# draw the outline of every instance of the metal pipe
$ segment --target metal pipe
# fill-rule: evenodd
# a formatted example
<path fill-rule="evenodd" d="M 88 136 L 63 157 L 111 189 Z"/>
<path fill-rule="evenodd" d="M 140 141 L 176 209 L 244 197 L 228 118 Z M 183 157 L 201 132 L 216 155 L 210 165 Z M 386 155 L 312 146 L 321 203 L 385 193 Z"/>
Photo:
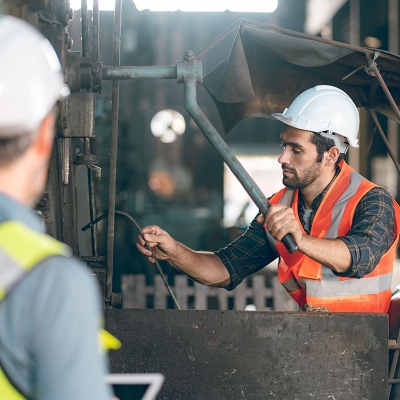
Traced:
<path fill-rule="evenodd" d="M 82 30 L 82 56 L 85 57 L 89 57 L 89 30 L 88 17 L 88 13 L 87 0 L 81 0 L 81 18 L 82 24 L 81 22 Z"/>
<path fill-rule="evenodd" d="M 114 80 L 112 88 L 112 123 L 110 147 L 109 199 L 108 214 L 107 249 L 106 293 L 105 300 L 109 301 L 111 300 L 113 285 L 113 264 L 114 242 L 115 216 L 116 175 L 117 163 L 118 122 L 119 104 L 119 80 Z M 113 65 L 117 67 L 120 65 L 121 28 L 122 10 L 122 0 L 115 0 L 114 23 L 114 42 Z"/>
<path fill-rule="evenodd" d="M 111 67 L 102 67 L 102 80 L 129 79 L 177 79 L 177 69 L 176 65 L 170 65 L 166 66 L 133 66 Z"/>
<path fill-rule="evenodd" d="M 99 30 L 100 28 L 99 23 L 100 19 L 99 4 L 99 0 L 93 0 L 93 45 L 92 56 L 93 62 L 94 64 L 98 63 L 99 59 Z"/>
<path fill-rule="evenodd" d="M 371 116 L 386 147 L 388 152 L 394 163 L 397 169 L 399 174 L 400 174 L 400 166 L 395 153 L 391 147 L 391 146 L 385 135 L 383 130 L 380 124 L 375 110 L 368 108 L 367 109 Z"/>
<path fill-rule="evenodd" d="M 96 210 L 95 187 L 95 183 L 94 172 L 88 166 L 87 170 L 88 178 L 89 202 L 89 206 L 90 220 L 94 220 L 96 217 Z M 93 256 L 98 256 L 98 227 L 99 226 L 95 225 L 91 227 L 91 238 L 92 252 Z M 84 138 L 84 154 L 91 154 L 91 150 L 90 145 L 91 143 L 89 138 Z"/>
<path fill-rule="evenodd" d="M 92 51 L 92 59 L 94 64 L 97 64 L 99 60 L 99 21 L 100 17 L 99 6 L 99 0 L 93 0 L 93 31 L 92 38 L 93 42 Z M 94 171 L 87 167 L 88 178 L 89 198 L 89 205 L 90 219 L 93 220 L 96 216 L 96 199 L 95 182 Z M 93 256 L 98 257 L 98 225 L 91 226 L 91 238 L 92 252 Z M 92 142 L 91 139 L 85 138 L 84 141 L 84 150 L 87 152 L 84 154 L 90 154 L 92 150 L 91 146 Z M 93 118 L 95 121 L 95 112 Z"/>
<path fill-rule="evenodd" d="M 92 59 L 94 64 L 97 64 L 99 60 L 99 23 L 100 17 L 99 4 L 99 0 L 93 0 L 93 31 L 92 38 L 93 42 L 92 51 Z M 96 216 L 96 201 L 95 180 L 94 171 L 87 167 L 88 175 L 89 199 L 89 203 L 90 219 L 93 220 Z M 93 256 L 98 257 L 98 225 L 91 226 L 91 236 L 92 252 Z M 85 150 L 88 152 L 85 154 L 90 154 L 92 150 L 92 140 L 87 138 L 84 141 Z M 95 112 L 93 118 L 95 121 Z"/>
<path fill-rule="evenodd" d="M 375 66 L 371 67 L 370 71 L 372 71 L 375 75 L 390 104 L 397 117 L 399 122 L 400 122 L 400 111 L 395 102 L 388 88 L 381 75 L 376 63 L 375 62 Z M 367 55 L 368 64 L 372 64 L 374 62 L 371 57 L 371 55 Z"/>
<path fill-rule="evenodd" d="M 214 127 L 199 107 L 197 103 L 196 94 L 196 78 L 192 75 L 188 74 L 184 79 L 184 98 L 185 106 L 190 115 L 200 128 L 206 137 L 242 185 L 264 216 L 267 213 L 269 206 L 268 200 L 238 160 L 233 152 L 221 137 Z M 298 248 L 294 240 L 292 235 L 288 234 L 282 240 L 290 252 L 294 253 Z M 270 233 L 266 232 L 268 236 Z"/>

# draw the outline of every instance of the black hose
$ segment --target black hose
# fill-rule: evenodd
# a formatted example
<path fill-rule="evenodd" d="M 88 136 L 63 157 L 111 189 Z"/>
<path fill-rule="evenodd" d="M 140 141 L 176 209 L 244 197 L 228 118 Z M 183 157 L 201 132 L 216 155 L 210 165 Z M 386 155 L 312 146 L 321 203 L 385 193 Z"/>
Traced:
<path fill-rule="evenodd" d="M 141 228 L 139 225 L 131 215 L 123 211 L 115 210 L 115 214 L 118 214 L 126 217 L 135 226 L 145 243 L 147 249 L 152 252 L 152 257 L 155 261 L 159 274 L 160 274 L 167 289 L 172 298 L 176 309 L 180 310 L 180 307 L 172 290 L 168 283 L 167 278 L 162 270 L 160 265 L 157 259 L 154 254 L 154 251 L 145 239 Z M 108 211 L 95 219 L 80 229 L 85 231 L 102 220 L 108 216 Z"/>

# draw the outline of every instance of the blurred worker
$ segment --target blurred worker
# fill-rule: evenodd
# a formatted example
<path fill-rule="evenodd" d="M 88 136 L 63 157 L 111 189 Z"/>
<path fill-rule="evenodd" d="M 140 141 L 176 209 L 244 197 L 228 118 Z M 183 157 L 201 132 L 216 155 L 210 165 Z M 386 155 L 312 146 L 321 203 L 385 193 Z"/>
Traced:
<path fill-rule="evenodd" d="M 35 212 L 30 209 L 42 193 L 46 182 L 48 163 L 54 139 L 55 105 L 58 99 L 68 94 L 69 90 L 64 84 L 59 62 L 51 45 L 39 32 L 25 22 L 12 17 L 0 16 L 0 256 L 0 399 L 65 400 L 110 400 L 112 396 L 111 389 L 103 382 L 107 367 L 105 353 L 100 349 L 98 340 L 101 321 L 101 303 L 96 281 L 85 266 L 71 256 L 68 248 L 43 233 L 43 224 Z"/>
<path fill-rule="evenodd" d="M 358 147 L 359 114 L 356 107 L 348 95 L 340 89 L 330 86 L 316 86 L 300 94 L 282 114 L 272 114 L 285 125 L 280 137 L 283 150 L 278 160 L 282 167 L 284 188 L 270 198 L 271 205 L 265 217 L 261 215 L 254 219 L 245 233 L 226 247 L 214 253 L 192 250 L 174 240 L 169 234 L 156 226 L 146 227 L 143 231 L 157 258 L 167 260 L 184 273 L 203 284 L 233 289 L 244 279 L 279 257 L 278 278 L 288 292 L 300 306 L 324 307 L 335 312 L 388 312 L 391 296 L 391 280 L 400 224 L 399 207 L 387 190 L 368 181 L 352 169 L 342 158 L 349 146 Z M 299 250 L 291 255 L 279 240 L 289 233 L 294 237 Z M 143 239 L 139 236 L 137 248 L 152 261 L 151 252 L 145 248 Z M 273 238 L 267 239 L 264 228 L 268 230 Z"/>

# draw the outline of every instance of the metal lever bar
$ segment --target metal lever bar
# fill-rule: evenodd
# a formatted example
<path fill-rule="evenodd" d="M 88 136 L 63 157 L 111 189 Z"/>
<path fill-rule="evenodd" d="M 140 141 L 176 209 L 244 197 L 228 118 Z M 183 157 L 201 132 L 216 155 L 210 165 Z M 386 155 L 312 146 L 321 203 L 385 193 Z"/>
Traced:
<path fill-rule="evenodd" d="M 238 160 L 233 152 L 221 137 L 214 127 L 199 107 L 197 103 L 196 94 L 196 88 L 197 80 L 195 74 L 184 74 L 183 78 L 184 88 L 184 97 L 185 107 L 190 115 L 200 128 L 203 133 L 237 178 L 263 215 L 267 214 L 270 204 L 268 200 Z M 290 253 L 296 252 L 298 247 L 292 235 L 288 233 L 282 240 L 282 241 Z"/>

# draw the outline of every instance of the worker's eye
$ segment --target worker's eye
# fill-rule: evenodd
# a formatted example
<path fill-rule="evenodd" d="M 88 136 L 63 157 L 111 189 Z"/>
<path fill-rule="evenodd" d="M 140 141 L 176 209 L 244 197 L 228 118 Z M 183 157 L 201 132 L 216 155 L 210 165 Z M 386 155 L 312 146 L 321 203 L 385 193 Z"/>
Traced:
<path fill-rule="evenodd" d="M 300 154 L 301 152 L 299 149 L 295 148 L 292 149 L 292 150 L 294 154 Z"/>

